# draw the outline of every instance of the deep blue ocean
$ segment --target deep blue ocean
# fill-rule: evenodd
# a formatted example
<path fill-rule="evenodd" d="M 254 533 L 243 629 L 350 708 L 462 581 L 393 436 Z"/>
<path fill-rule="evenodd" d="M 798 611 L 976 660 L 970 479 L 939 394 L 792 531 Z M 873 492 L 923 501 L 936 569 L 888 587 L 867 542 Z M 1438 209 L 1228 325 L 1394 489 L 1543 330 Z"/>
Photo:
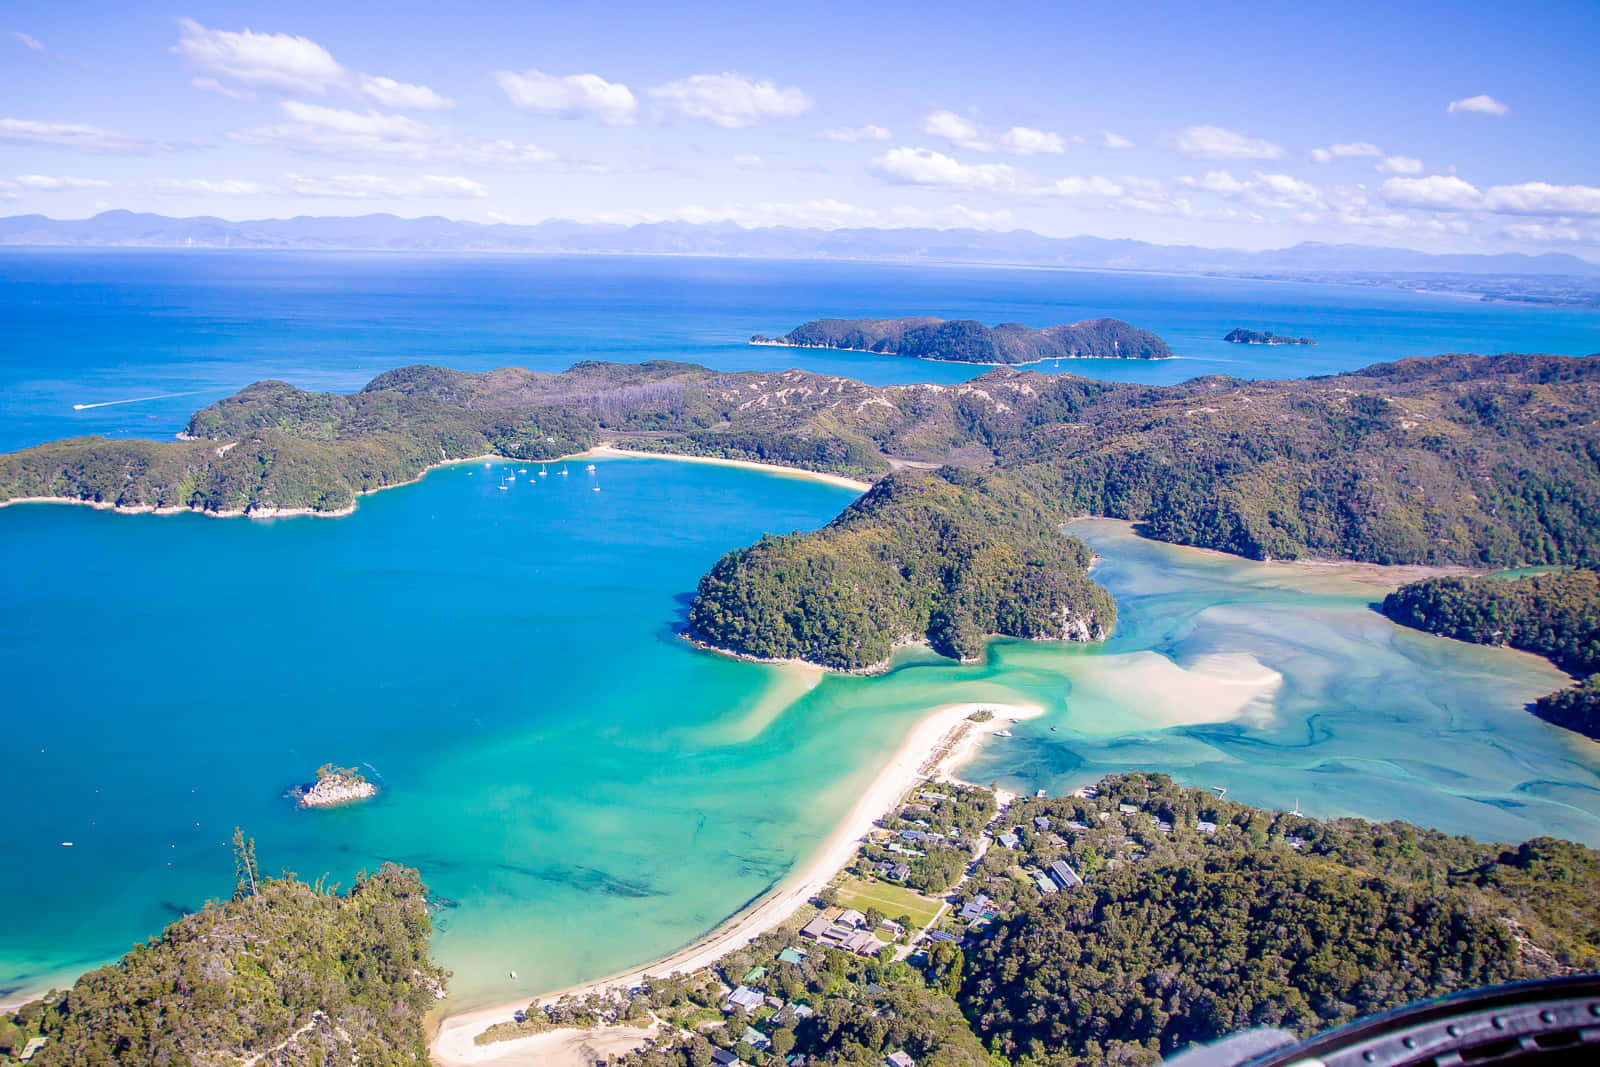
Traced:
<path fill-rule="evenodd" d="M 1042 326 L 1100 316 L 1118 317 L 1161 335 L 1180 358 L 1171 361 L 1063 360 L 1058 369 L 1103 379 L 1169 383 L 1211 373 L 1254 378 L 1326 374 L 1404 357 L 1452 352 L 1600 353 L 1600 313 L 1378 289 L 1130 273 L 653 257 L 419 255 L 245 251 L 3 251 L 0 261 L 0 451 L 78 434 L 165 436 L 179 431 L 192 411 L 259 379 L 277 378 L 307 389 L 354 391 L 383 370 L 419 362 L 479 371 L 511 365 L 556 372 L 579 360 L 684 360 L 723 370 L 804 368 L 874 383 L 966 380 L 985 369 L 886 356 L 749 347 L 752 333 L 779 334 L 815 317 L 930 315 Z M 1245 347 L 1220 340 L 1234 326 L 1316 337 L 1316 347 Z M 165 397 L 80 410 L 72 406 Z"/>
<path fill-rule="evenodd" d="M 1369 609 L 1376 587 L 1140 541 L 1114 523 L 1077 527 L 1105 558 L 1095 575 L 1118 598 L 1123 624 L 1105 647 L 996 642 L 986 663 L 961 665 L 909 650 L 886 677 L 823 677 L 699 653 L 675 636 L 698 577 L 722 554 L 762 535 L 820 527 L 853 497 L 849 490 L 767 473 L 656 460 L 613 459 L 544 478 L 513 464 L 454 466 L 364 500 L 350 518 L 266 521 L 120 515 L 39 503 L 0 509 L 0 775 L 8 811 L 0 823 L 0 1001 L 69 981 L 231 885 L 232 827 L 255 835 L 264 865 L 342 882 L 386 859 L 416 865 L 444 899 L 434 949 L 452 970 L 455 1004 L 493 1003 L 616 971 L 690 943 L 810 856 L 925 708 L 973 699 L 1041 703 L 1048 713 L 986 749 L 970 773 L 1021 789 L 1064 788 L 1122 768 L 1150 768 L 1257 803 L 1332 815 L 1404 818 L 1489 840 L 1552 833 L 1600 845 L 1600 746 L 1528 716 L 1522 705 L 1565 680 L 1542 659 L 1399 631 Z M 581 359 L 677 359 L 729 370 L 802 366 L 879 383 L 970 378 L 982 368 L 745 345 L 816 316 L 931 314 L 1040 325 L 1110 314 L 1161 334 L 1182 358 L 1159 363 L 1073 361 L 1064 371 L 1154 383 L 1214 373 L 1254 377 L 1323 373 L 1447 350 L 1600 351 L 1600 314 L 1354 288 L 1104 273 L 656 258 L 5 251 L 0 268 L 0 450 L 82 433 L 168 437 L 200 406 L 268 376 L 311 389 L 355 390 L 382 370 L 411 363 L 560 370 Z M 281 794 L 326 761 L 362 766 L 385 790 L 374 803 L 334 812 L 298 812 Z M 1235 325 L 1316 336 L 1314 348 L 1241 348 L 1219 340 Z"/>

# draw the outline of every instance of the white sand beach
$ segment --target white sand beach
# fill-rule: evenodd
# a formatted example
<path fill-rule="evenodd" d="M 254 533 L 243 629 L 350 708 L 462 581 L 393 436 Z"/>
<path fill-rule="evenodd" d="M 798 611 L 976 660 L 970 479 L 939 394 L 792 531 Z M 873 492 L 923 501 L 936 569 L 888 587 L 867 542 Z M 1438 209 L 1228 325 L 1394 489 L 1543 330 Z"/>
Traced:
<path fill-rule="evenodd" d="M 1044 714 L 1042 707 L 985 702 L 950 705 L 932 710 L 919 721 L 811 860 L 750 907 L 696 942 L 667 957 L 624 973 L 536 998 L 545 1002 L 570 993 L 577 996 L 636 986 L 647 977 L 695 972 L 779 925 L 831 881 L 851 859 L 863 835 L 916 784 L 929 778 L 950 780 L 957 768 L 972 757 L 983 738 L 1018 721 Z M 480 1046 L 473 1039 L 493 1024 L 510 1020 L 516 1010 L 528 1007 L 527 999 L 446 1016 L 430 1044 L 431 1057 L 441 1067 L 488 1064 L 504 1067 L 550 1061 L 550 1033 Z M 981 724 L 968 717 L 981 709 L 991 710 L 995 717 Z"/>
<path fill-rule="evenodd" d="M 829 473 L 818 472 L 796 467 L 742 460 L 622 449 L 608 444 L 602 444 L 585 452 L 561 458 L 565 460 L 587 458 L 632 458 L 659 459 L 735 467 L 809 479 L 861 492 L 870 490 L 872 483 Z"/>

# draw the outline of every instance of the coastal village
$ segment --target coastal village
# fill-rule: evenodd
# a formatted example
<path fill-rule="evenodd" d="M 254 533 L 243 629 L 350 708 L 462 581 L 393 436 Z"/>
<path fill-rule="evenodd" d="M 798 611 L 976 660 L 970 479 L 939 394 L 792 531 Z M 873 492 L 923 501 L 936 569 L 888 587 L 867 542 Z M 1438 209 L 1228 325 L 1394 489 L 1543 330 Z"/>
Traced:
<path fill-rule="evenodd" d="M 490 1062 L 494 1043 L 587 1030 L 596 1040 L 569 1043 L 565 1064 L 609 1062 L 628 1052 L 680 1051 L 689 1063 L 726 1067 L 800 1067 L 829 1061 L 829 1036 L 864 1026 L 883 1035 L 883 1067 L 914 1067 L 929 1052 L 909 1030 L 902 1045 L 894 1042 L 897 996 L 907 987 L 954 991 L 966 953 L 986 938 L 993 924 L 1046 897 L 1083 890 L 1099 873 L 1171 854 L 1174 837 L 1200 849 L 1239 833 L 1263 834 L 1279 847 L 1299 850 L 1312 823 L 1294 811 L 1275 816 L 1270 829 L 1236 821 L 1242 808 L 1202 791 L 1174 789 L 1164 777 L 1134 774 L 1110 778 L 1062 797 L 1023 797 L 954 780 L 924 779 L 874 823 L 843 870 L 789 919 L 696 973 L 646 979 L 629 987 L 535 1002 L 513 1019 L 479 1035 L 475 1041 Z M 606 1046 L 605 1035 L 632 1036 L 622 1047 Z"/>

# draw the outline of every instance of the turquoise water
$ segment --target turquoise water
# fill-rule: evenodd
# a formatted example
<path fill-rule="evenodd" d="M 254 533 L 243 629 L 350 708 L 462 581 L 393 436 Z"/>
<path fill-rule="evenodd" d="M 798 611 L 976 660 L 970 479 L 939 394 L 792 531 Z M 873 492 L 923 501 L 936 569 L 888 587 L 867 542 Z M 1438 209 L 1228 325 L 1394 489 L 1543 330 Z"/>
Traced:
<path fill-rule="evenodd" d="M 679 359 L 727 370 L 774 370 L 797 365 L 875 383 L 966 380 L 984 369 L 871 355 L 749 347 L 752 333 L 780 334 L 813 317 L 930 314 L 1042 325 L 1100 316 L 1120 317 L 1161 334 L 1181 358 L 1166 362 L 1063 360 L 1059 369 L 1114 380 L 1168 383 L 1215 372 L 1247 377 L 1292 377 L 1354 369 L 1374 362 L 1450 351 L 1600 353 L 1600 311 L 1514 305 L 1369 288 L 1128 273 L 650 257 L 545 257 L 195 251 L 7 250 L 0 256 L 0 451 L 81 433 L 164 437 L 181 429 L 192 411 L 257 379 L 279 378 L 309 389 L 354 390 L 385 369 L 422 361 L 474 371 L 509 365 L 559 372 L 578 359 Z M 1220 338 L 1236 325 L 1317 337 L 1315 348 L 1226 345 Z M 161 398 L 74 411 L 73 404 Z"/>
<path fill-rule="evenodd" d="M 652 460 L 608 460 L 565 477 L 524 475 L 500 491 L 508 466 L 457 466 L 364 500 L 351 518 L 245 522 L 29 505 L 0 509 L 0 711 L 7 818 L 0 820 L 0 998 L 68 981 L 230 885 L 232 827 L 253 833 L 266 866 L 342 882 L 388 858 L 416 865 L 446 899 L 436 943 L 460 1005 L 504 1000 L 622 969 L 691 942 L 811 855 L 924 708 L 965 700 L 1037 701 L 1050 713 L 991 743 L 968 773 L 1027 789 L 1069 787 L 1127 767 L 1151 767 L 1258 804 L 1416 821 L 1490 840 L 1554 833 L 1600 846 L 1600 746 L 1538 722 L 1521 706 L 1566 680 L 1543 660 L 1401 632 L 1370 610 L 1378 586 L 1140 541 L 1114 522 L 1075 526 L 1104 556 L 1095 574 L 1117 596 L 1123 622 L 1104 648 L 996 641 L 985 663 L 963 666 L 909 650 L 883 678 L 825 678 L 698 653 L 674 635 L 697 578 L 723 552 L 763 534 L 820 526 L 852 497 L 846 490 L 771 474 Z M 732 369 L 803 365 L 877 381 L 960 380 L 972 367 L 744 346 L 742 338 L 821 314 L 935 313 L 1041 323 L 1111 313 L 1160 331 L 1185 358 L 1161 364 L 1070 363 L 1075 371 L 1167 382 L 1210 370 L 1255 375 L 1321 372 L 1444 349 L 1600 350 L 1595 313 L 1484 304 L 1376 290 L 1109 274 L 687 260 L 6 252 L 0 256 L 0 448 L 81 432 L 167 436 L 198 406 L 262 376 L 344 390 L 402 362 L 561 369 L 577 358 L 681 358 Z M 360 764 L 385 790 L 375 803 L 333 812 L 299 813 L 280 794 L 325 761 Z M 1240 348 L 1215 339 L 1239 323 L 1321 337 L 1315 350 Z M 187 394 L 74 411 L 71 404 Z"/>
<path fill-rule="evenodd" d="M 1124 621 L 1105 648 L 996 641 L 985 664 L 963 666 L 912 650 L 883 678 L 815 677 L 696 652 L 673 634 L 694 581 L 725 547 L 830 518 L 852 494 L 826 485 L 752 471 L 652 460 L 610 460 L 566 477 L 523 475 L 501 492 L 508 465 L 457 466 L 367 499 L 350 519 L 258 522 L 112 514 L 49 504 L 0 509 L 0 673 L 8 679 L 8 819 L 0 823 L 0 849 L 25 877 L 0 880 L 0 913 L 28 919 L 0 927 L 0 993 L 63 982 L 230 885 L 227 838 L 237 823 L 256 837 L 265 864 L 340 882 L 388 858 L 415 865 L 454 906 L 442 912 L 436 950 L 453 970 L 456 1004 L 493 1002 L 615 971 L 686 944 L 772 885 L 817 847 L 923 708 L 966 700 L 1039 702 L 1051 712 L 992 742 L 967 773 L 1023 789 L 1068 787 L 1126 767 L 1155 767 L 1247 801 L 1323 814 L 1405 818 L 1486 839 L 1553 833 L 1600 845 L 1600 747 L 1535 720 L 1520 705 L 1565 679 L 1537 658 L 1399 631 L 1369 609 L 1377 587 L 1141 541 L 1113 522 L 1076 525 L 1104 557 L 1095 574 L 1117 596 Z M 325 760 L 358 764 L 385 789 L 376 803 L 332 812 L 300 813 L 279 795 Z M 1281 673 L 1276 690 L 1219 684 L 1196 667 L 1217 652 L 1254 657 L 1243 674 Z M 1172 726 L 1203 704 L 1212 721 Z"/>

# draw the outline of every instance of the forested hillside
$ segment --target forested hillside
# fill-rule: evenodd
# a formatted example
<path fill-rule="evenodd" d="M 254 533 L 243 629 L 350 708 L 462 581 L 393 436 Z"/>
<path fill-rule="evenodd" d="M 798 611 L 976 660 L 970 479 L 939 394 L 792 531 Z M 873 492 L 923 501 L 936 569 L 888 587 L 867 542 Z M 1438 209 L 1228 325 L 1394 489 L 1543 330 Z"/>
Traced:
<path fill-rule="evenodd" d="M 30 1063 L 35 1067 L 130 1067 L 249 1062 L 264 1066 L 427 1064 L 423 1022 L 447 976 L 428 957 L 429 920 L 426 891 L 416 871 L 388 864 L 341 895 L 288 878 L 262 878 L 254 869 L 253 845 L 241 844 L 241 882 L 231 901 L 209 903 L 112 965 L 88 973 L 65 993 L 53 994 L 0 1021 L 0 1062 L 30 1036 L 47 1039 Z"/>
<path fill-rule="evenodd" d="M 1059 532 L 1051 510 L 1004 478 L 985 473 L 945 468 L 933 473 L 904 471 L 888 475 L 820 532 L 773 537 L 725 555 L 701 581 L 689 613 L 690 635 L 714 646 L 761 658 L 802 659 L 835 668 L 859 669 L 884 663 L 897 643 L 925 640 L 940 653 L 965 660 L 979 656 L 986 635 L 1092 641 L 1103 638 L 1115 623 L 1115 606 L 1108 594 L 1085 575 L 1093 554 L 1083 543 Z"/>
<path fill-rule="evenodd" d="M 1477 644 L 1502 645 L 1544 655 L 1563 670 L 1587 678 L 1580 686 L 1548 695 L 1534 704 L 1536 713 L 1555 723 L 1600 739 L 1600 607 L 1600 573 L 1588 568 L 1571 571 L 1520 577 L 1438 578 L 1412 583 L 1386 596 L 1382 606 L 1383 613 L 1399 624 Z"/>
<path fill-rule="evenodd" d="M 990 328 L 971 320 L 948 321 L 926 317 L 890 319 L 825 319 L 808 322 L 776 340 L 757 334 L 751 343 L 855 350 L 946 361 L 1006 365 L 1067 358 L 1167 359 L 1173 355 L 1168 346 L 1156 335 L 1116 319 L 1102 318 L 1035 329 L 1009 322 Z"/>
<path fill-rule="evenodd" d="M 924 942 L 902 963 L 888 950 L 867 961 L 780 929 L 720 962 L 725 984 L 745 983 L 785 1005 L 732 1013 L 728 1024 L 628 1058 L 647 1067 L 685 1067 L 707 1063 L 714 1047 L 726 1048 L 754 1067 L 777 1067 L 793 1052 L 827 1062 L 878 1064 L 898 1048 L 923 1065 L 1008 1064 L 1029 1067 L 1149 1065 L 1187 1045 L 1257 1026 L 1279 1026 L 1306 1037 L 1360 1016 L 1442 993 L 1506 981 L 1591 970 L 1600 965 L 1600 852 L 1546 837 L 1515 846 L 1484 844 L 1402 823 L 1316 819 L 1229 802 L 1153 773 L 1110 776 L 1079 796 L 1018 799 L 989 829 L 990 845 L 952 896 L 957 906 L 982 899 L 981 917 L 967 921 L 945 912 L 938 943 Z M 1059 858 L 1083 875 L 1084 885 L 1042 893 L 1031 876 Z M 698 979 L 646 991 L 657 1011 Z"/>
<path fill-rule="evenodd" d="M 61 496 L 115 504 L 231 510 L 273 507 L 336 510 L 350 506 L 354 494 L 410 478 L 430 463 L 492 451 L 524 459 L 555 455 L 605 439 L 636 448 L 787 463 L 860 476 L 884 473 L 895 459 L 997 470 L 1061 517 L 1090 514 L 1142 521 L 1149 536 L 1259 558 L 1301 556 L 1476 566 L 1594 562 L 1600 548 L 1600 360 L 1515 355 L 1418 358 L 1327 378 L 1266 383 L 1211 376 L 1168 387 L 1116 384 L 1001 367 L 962 385 L 867 386 L 852 380 L 802 372 L 721 374 L 682 363 L 579 364 L 560 376 L 512 370 L 473 375 L 424 366 L 389 372 L 351 396 L 305 393 L 277 383 L 262 383 L 194 415 L 189 431 L 202 442 L 151 442 L 75 439 L 0 456 L 0 497 Z"/>

